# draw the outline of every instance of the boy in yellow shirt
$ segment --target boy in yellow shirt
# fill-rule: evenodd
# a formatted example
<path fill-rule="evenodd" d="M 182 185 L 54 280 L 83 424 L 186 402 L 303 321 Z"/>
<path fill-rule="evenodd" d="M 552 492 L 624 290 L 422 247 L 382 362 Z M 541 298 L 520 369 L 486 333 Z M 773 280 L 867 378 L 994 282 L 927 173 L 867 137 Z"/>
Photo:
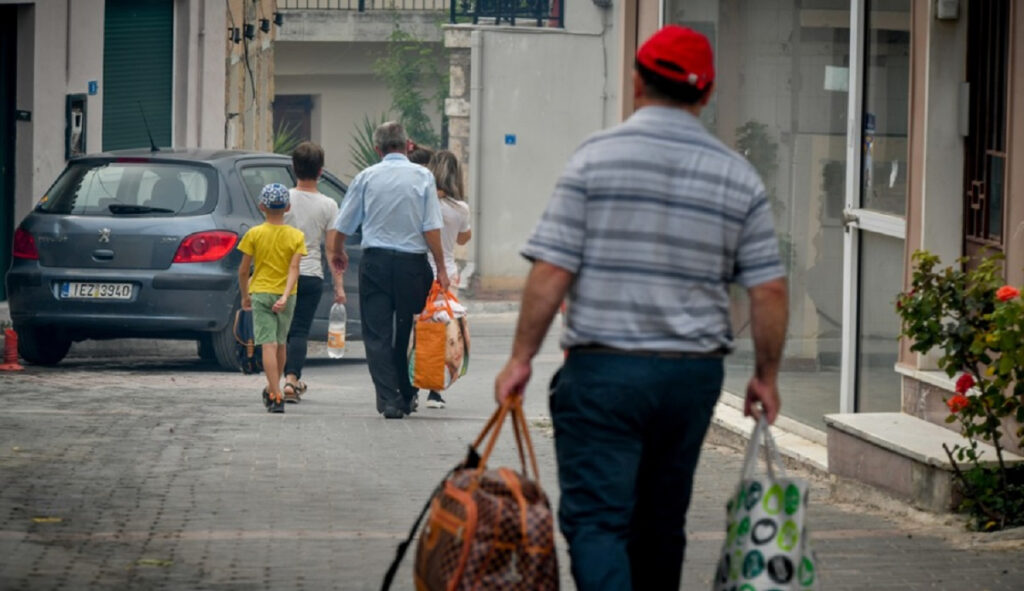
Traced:
<path fill-rule="evenodd" d="M 243 254 L 238 274 L 243 309 L 252 311 L 255 344 L 262 346 L 263 367 L 268 383 L 263 392 L 264 405 L 271 413 L 284 413 L 283 393 L 280 385 L 281 373 L 285 365 L 287 337 L 294 311 L 300 260 L 307 253 L 303 232 L 284 223 L 284 215 L 290 208 L 289 190 L 283 185 L 274 182 L 261 190 L 259 207 L 266 217 L 265 222 L 248 230 L 237 247 Z M 253 268 L 251 280 L 249 274 L 251 264 Z"/>

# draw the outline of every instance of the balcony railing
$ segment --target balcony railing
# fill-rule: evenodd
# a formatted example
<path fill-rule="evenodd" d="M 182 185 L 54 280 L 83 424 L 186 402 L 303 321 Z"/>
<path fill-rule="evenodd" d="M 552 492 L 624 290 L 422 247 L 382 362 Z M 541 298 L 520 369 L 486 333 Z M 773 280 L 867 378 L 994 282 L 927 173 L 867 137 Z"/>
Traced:
<path fill-rule="evenodd" d="M 564 27 L 564 0 L 278 0 L 278 9 L 299 10 L 342 10 L 363 12 L 372 11 L 450 11 L 450 23 L 497 24 L 528 24 L 537 26 Z"/>
<path fill-rule="evenodd" d="M 564 0 L 452 0 L 450 10 L 450 23 L 487 23 L 516 25 L 518 20 L 539 26 L 564 27 Z"/>
<path fill-rule="evenodd" d="M 449 0 L 278 0 L 277 5 L 279 9 L 317 10 L 343 10 L 363 12 L 370 11 L 444 11 L 449 10 Z"/>

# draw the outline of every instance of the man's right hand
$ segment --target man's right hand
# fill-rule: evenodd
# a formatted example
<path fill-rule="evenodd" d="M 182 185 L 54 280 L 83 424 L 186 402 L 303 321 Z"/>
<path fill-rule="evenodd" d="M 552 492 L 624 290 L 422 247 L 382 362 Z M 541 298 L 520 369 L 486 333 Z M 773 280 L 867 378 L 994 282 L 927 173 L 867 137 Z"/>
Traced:
<path fill-rule="evenodd" d="M 348 266 L 348 255 L 343 249 L 335 253 L 331 260 L 332 267 L 339 273 L 344 273 Z"/>
<path fill-rule="evenodd" d="M 499 405 L 504 403 L 510 396 L 517 395 L 522 395 L 531 376 L 532 370 L 531 365 L 529 361 L 524 362 L 520 361 L 515 358 L 510 358 L 505 366 L 498 375 L 495 381 L 495 400 Z"/>
<path fill-rule="evenodd" d="M 436 276 L 436 280 L 440 285 L 443 292 L 447 292 L 450 286 L 450 281 L 446 270 L 443 266 L 439 266 L 437 270 Z"/>
<path fill-rule="evenodd" d="M 769 380 L 760 378 L 755 375 L 748 384 L 744 406 L 744 415 L 758 419 L 763 411 L 768 424 L 774 424 L 779 412 L 781 404 L 776 379 Z"/>
<path fill-rule="evenodd" d="M 241 301 L 241 306 L 243 310 L 250 311 L 252 310 L 252 306 L 251 297 L 249 294 L 243 294 Z"/>

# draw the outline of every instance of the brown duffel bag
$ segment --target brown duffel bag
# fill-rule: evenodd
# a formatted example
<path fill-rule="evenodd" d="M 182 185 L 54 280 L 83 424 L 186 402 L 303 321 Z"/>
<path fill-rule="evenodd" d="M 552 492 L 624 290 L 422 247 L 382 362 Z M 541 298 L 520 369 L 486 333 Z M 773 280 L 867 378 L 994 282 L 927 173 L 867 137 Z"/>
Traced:
<path fill-rule="evenodd" d="M 536 460 L 522 409 L 522 397 L 515 396 L 496 410 L 471 448 L 466 459 L 448 475 L 437 488 L 413 527 L 408 539 L 399 546 L 398 553 L 385 578 L 382 589 L 388 590 L 400 562 L 425 513 L 429 510 L 427 521 L 419 540 L 414 570 L 415 588 L 419 591 L 452 591 L 473 589 L 539 591 L 558 590 L 558 571 L 554 543 L 553 515 L 548 499 L 540 486 Z M 521 473 L 508 468 L 488 469 L 486 465 L 505 420 L 510 416 L 520 458 Z M 487 445 L 482 457 L 476 451 L 486 438 Z M 527 454 L 534 479 L 527 478 Z"/>

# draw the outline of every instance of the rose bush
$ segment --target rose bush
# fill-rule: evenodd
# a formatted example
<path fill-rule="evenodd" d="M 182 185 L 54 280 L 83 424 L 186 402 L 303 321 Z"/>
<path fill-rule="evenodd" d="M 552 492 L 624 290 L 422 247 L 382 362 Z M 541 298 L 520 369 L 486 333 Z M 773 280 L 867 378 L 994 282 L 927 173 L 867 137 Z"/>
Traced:
<path fill-rule="evenodd" d="M 945 401 L 951 413 L 946 423 L 958 422 L 968 444 L 944 448 L 952 464 L 964 498 L 962 509 L 970 513 L 978 529 L 991 530 L 1024 524 L 1024 468 L 1007 466 L 1004 456 L 1005 425 L 1016 423 L 1011 440 L 1024 449 L 1024 303 L 1017 288 L 1003 284 L 1002 254 L 985 258 L 972 270 L 963 270 L 968 259 L 957 259 L 958 266 L 939 269 L 939 257 L 925 251 L 916 251 L 913 256 L 914 268 L 911 289 L 898 295 L 896 307 L 902 323 L 902 335 L 914 341 L 910 350 L 924 354 L 936 348 L 942 352 L 937 365 L 951 377 L 963 373 L 956 381 L 956 393 Z M 995 458 L 981 458 L 978 441 L 989 442 L 995 450 Z"/>

